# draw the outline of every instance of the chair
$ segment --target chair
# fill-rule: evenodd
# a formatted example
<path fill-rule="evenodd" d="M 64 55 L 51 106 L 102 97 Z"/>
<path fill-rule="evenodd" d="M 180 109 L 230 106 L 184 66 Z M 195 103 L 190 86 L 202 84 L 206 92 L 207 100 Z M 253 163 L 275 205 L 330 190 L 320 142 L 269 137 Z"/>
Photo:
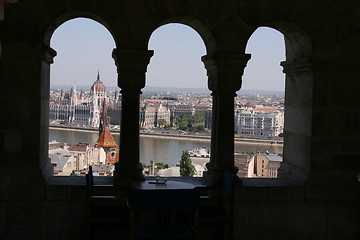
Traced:
<path fill-rule="evenodd" d="M 178 190 L 148 190 L 132 189 L 129 194 L 128 199 L 128 204 L 130 211 L 130 239 L 149 239 L 164 240 L 187 239 L 197 239 L 198 217 L 198 212 L 200 199 L 199 191 L 194 189 Z"/>
<path fill-rule="evenodd" d="M 94 186 L 94 182 L 93 177 L 92 168 L 93 167 L 89 166 L 89 170 L 86 176 L 86 180 L 88 196 L 89 220 L 89 231 L 90 239 L 99 239 L 103 237 L 104 233 L 109 234 L 114 228 L 119 231 L 119 226 L 123 226 L 124 235 L 128 228 L 129 213 L 126 202 L 126 198 L 118 196 L 113 193 L 113 185 L 108 185 Z"/>
<path fill-rule="evenodd" d="M 200 227 L 205 226 L 210 227 L 214 227 L 218 229 L 218 239 L 224 238 L 224 233 L 223 231 L 226 224 L 228 228 L 228 239 L 233 239 L 233 224 L 235 220 L 234 217 L 234 192 L 236 179 L 236 175 L 232 173 L 228 170 L 224 168 L 222 172 L 221 183 L 218 188 L 218 192 L 215 201 L 212 197 L 206 196 L 201 196 L 201 199 L 212 200 L 210 201 L 215 202 L 215 204 L 209 205 L 205 205 L 200 207 L 199 215 L 199 219 Z"/>

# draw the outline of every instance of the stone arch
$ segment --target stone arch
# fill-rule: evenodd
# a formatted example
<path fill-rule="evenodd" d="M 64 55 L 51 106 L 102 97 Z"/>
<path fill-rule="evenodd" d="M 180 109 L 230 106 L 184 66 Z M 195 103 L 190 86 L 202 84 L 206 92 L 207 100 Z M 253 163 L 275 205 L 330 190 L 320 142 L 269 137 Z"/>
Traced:
<path fill-rule="evenodd" d="M 50 41 L 53 34 L 56 29 L 64 23 L 70 20 L 82 17 L 84 18 L 93 20 L 105 27 L 110 33 L 113 38 L 116 46 L 117 44 L 116 39 L 109 25 L 104 19 L 97 15 L 93 13 L 85 11 L 72 11 L 67 13 L 60 16 L 52 21 L 48 26 L 43 36 L 43 56 L 41 64 L 41 116 L 40 143 L 39 164 L 41 169 L 43 177 L 48 181 L 53 178 L 53 169 L 50 162 L 48 159 L 49 125 L 48 121 L 49 117 L 49 102 L 50 80 L 50 66 L 53 62 L 53 59 L 57 54 L 55 50 L 50 47 Z"/>
<path fill-rule="evenodd" d="M 310 39 L 310 37 L 303 29 L 296 25 L 297 24 L 281 21 L 276 22 L 272 22 L 265 25 L 266 26 L 275 29 L 279 31 L 284 35 L 286 52 L 286 61 L 302 58 L 311 57 L 313 53 L 312 46 Z"/>
<path fill-rule="evenodd" d="M 286 61 L 282 62 L 283 71 L 286 75 L 285 80 L 285 104 L 284 149 L 284 159 L 279 171 L 279 178 L 286 178 L 302 184 L 306 180 L 308 175 L 311 170 L 311 147 L 312 125 L 313 99 L 313 75 L 311 67 L 311 60 L 313 52 L 310 37 L 298 26 L 292 23 L 286 22 L 272 22 L 261 26 L 269 27 L 281 32 L 284 36 L 285 41 Z"/>
<path fill-rule="evenodd" d="M 286 61 L 302 58 L 311 57 L 313 54 L 312 46 L 311 42 L 310 37 L 302 28 L 297 25 L 293 23 L 282 21 L 276 21 L 267 23 L 266 23 L 256 27 L 249 36 L 250 37 L 258 28 L 263 27 L 267 27 L 271 28 L 280 32 L 284 35 L 286 52 Z"/>
<path fill-rule="evenodd" d="M 72 11 L 58 17 L 51 22 L 48 27 L 44 35 L 43 41 L 44 45 L 49 46 L 51 38 L 55 30 L 64 23 L 70 20 L 78 18 L 85 18 L 93 20 L 97 22 L 103 26 L 109 31 L 112 36 L 114 40 L 116 45 L 117 45 L 117 40 L 115 37 L 115 35 L 110 26 L 103 18 L 96 14 L 91 12 L 85 11 Z"/>
<path fill-rule="evenodd" d="M 158 28 L 167 24 L 174 23 L 184 24 L 184 25 L 188 26 L 194 30 L 199 34 L 202 39 L 204 43 L 206 48 L 207 54 L 210 54 L 216 52 L 217 48 L 215 40 L 213 35 L 208 27 L 200 21 L 196 19 L 189 17 L 172 17 L 174 18 L 170 18 L 163 21 L 158 25 L 151 32 L 151 34 Z M 150 34 L 148 41 L 149 42 L 151 36 Z"/>

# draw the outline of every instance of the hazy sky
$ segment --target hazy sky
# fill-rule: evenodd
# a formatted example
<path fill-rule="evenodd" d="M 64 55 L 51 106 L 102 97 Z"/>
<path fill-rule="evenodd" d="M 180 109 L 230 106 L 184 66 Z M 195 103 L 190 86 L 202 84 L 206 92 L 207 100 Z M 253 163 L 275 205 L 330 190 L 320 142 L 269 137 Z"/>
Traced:
<path fill-rule="evenodd" d="M 60 26 L 54 33 L 51 39 L 51 47 L 58 52 L 51 67 L 51 85 L 70 85 L 74 84 L 90 86 L 96 79 L 98 68 L 102 80 L 106 86 L 117 86 L 117 74 L 115 65 L 111 55 L 112 51 L 115 46 L 114 40 L 106 28 L 94 21 L 88 19 L 78 18 L 67 22 Z M 207 80 L 206 71 L 200 57 L 206 54 L 205 45 L 197 32 L 187 26 L 179 24 L 169 24 L 159 28 L 153 32 L 149 42 L 149 49 L 154 50 L 154 55 L 151 59 L 148 68 L 146 86 L 170 87 L 207 88 Z M 245 52 L 253 54 L 248 64 L 243 77 L 243 89 L 284 91 L 284 76 L 280 62 L 285 60 L 285 49 L 283 35 L 277 31 L 267 28 L 260 28 L 251 36 Z"/>

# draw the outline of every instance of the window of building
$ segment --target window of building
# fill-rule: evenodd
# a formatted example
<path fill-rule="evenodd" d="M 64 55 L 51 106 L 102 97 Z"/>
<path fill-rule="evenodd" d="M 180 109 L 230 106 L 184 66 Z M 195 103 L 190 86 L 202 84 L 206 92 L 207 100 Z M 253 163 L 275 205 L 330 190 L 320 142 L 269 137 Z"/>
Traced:
<path fill-rule="evenodd" d="M 115 43 L 109 31 L 101 24 L 93 20 L 86 18 L 76 18 L 65 22 L 56 28 L 56 30 L 52 33 L 49 46 L 57 52 L 54 62 L 51 66 L 50 77 L 49 110 L 49 142 L 59 142 L 63 147 L 62 151 L 67 155 L 76 154 L 83 154 L 84 160 L 74 164 L 74 170 L 78 175 L 87 173 L 89 165 L 96 164 L 105 164 L 106 157 L 100 157 L 106 153 L 101 151 L 92 158 L 90 151 L 95 145 L 99 137 L 99 124 L 104 102 L 105 100 L 108 112 L 113 113 L 117 108 L 120 112 L 121 98 L 117 84 L 117 70 L 111 55 L 112 51 L 115 47 Z M 112 122 L 113 116 L 109 116 L 109 128 L 113 128 L 121 123 Z M 65 174 L 70 175 L 60 169 L 58 175 Z M 51 152 L 54 151 L 49 149 L 49 156 L 51 159 Z M 71 168 L 71 161 L 66 165 Z M 57 164 L 58 169 L 62 164 Z M 88 151 L 88 155 L 83 153 Z"/>
<path fill-rule="evenodd" d="M 159 138 L 149 138 L 146 134 L 152 134 L 182 136 L 203 135 L 210 136 L 211 116 L 212 97 L 207 87 L 207 73 L 201 58 L 207 52 L 203 40 L 197 32 L 187 25 L 171 23 L 161 26 L 153 32 L 149 41 L 148 48 L 155 51 L 148 66 L 147 73 L 146 85 L 141 96 L 140 107 L 140 160 L 144 167 L 144 175 L 179 176 L 179 165 L 183 151 L 188 151 L 193 154 L 192 161 L 200 175 L 205 171 L 204 165 L 195 159 L 195 154 L 200 158 L 205 155 L 209 158 L 210 141 L 194 141 L 184 138 L 184 140 Z"/>
<path fill-rule="evenodd" d="M 248 41 L 247 52 L 252 54 L 252 59 L 248 62 L 243 79 L 243 86 L 242 90 L 251 84 L 259 85 L 256 82 L 259 77 L 250 77 L 251 65 L 257 50 L 251 50 L 250 45 L 259 30 L 271 31 L 280 36 L 284 46 L 282 56 L 284 57 L 278 59 L 273 69 L 278 68 L 279 73 L 283 71 L 287 74 L 274 79 L 278 82 L 273 85 L 278 87 L 282 83 L 286 92 L 286 98 L 279 98 L 278 104 L 284 108 L 284 114 L 277 118 L 279 122 L 276 133 L 284 137 L 283 141 L 288 143 L 283 150 L 278 149 L 278 151 L 283 153 L 283 160 L 277 173 L 275 174 L 282 178 L 287 178 L 302 184 L 306 179 L 311 167 L 310 161 L 311 157 L 311 141 L 310 141 L 312 125 L 312 102 L 313 94 L 312 90 L 313 82 L 313 75 L 311 71 L 311 63 L 309 59 L 312 55 L 312 51 L 311 42 L 309 38 L 298 26 L 284 22 L 277 22 L 266 28 L 261 27 L 257 29 Z M 270 47 L 265 45 L 259 50 L 263 53 L 268 52 L 270 56 L 275 56 L 278 52 L 276 47 Z M 258 74 L 266 70 L 266 66 L 272 65 L 273 63 L 265 64 L 266 56 L 260 58 L 264 66 L 260 72 L 258 68 L 253 68 Z M 269 73 L 264 84 L 271 84 L 271 74 Z M 265 38 L 269 44 L 277 37 L 273 35 L 275 38 L 269 37 Z M 284 124 L 280 124 L 283 118 Z M 283 69 L 279 68 L 281 63 Z M 288 113 L 292 117 L 287 117 Z M 290 171 L 292 175 L 287 175 Z M 286 49 L 286 59 L 285 56 L 285 47 Z M 257 95 L 253 97 L 258 97 L 261 95 Z M 270 154 L 273 151 L 269 150 Z"/>
<path fill-rule="evenodd" d="M 237 94 L 236 103 L 236 112 L 239 118 L 243 114 L 247 114 L 246 120 L 244 126 L 241 121 L 235 121 L 235 129 L 241 129 L 251 125 L 251 131 L 246 131 L 243 135 L 249 142 L 262 141 L 257 145 L 247 145 L 235 141 L 235 152 L 243 152 L 250 159 L 237 165 L 240 170 L 238 175 L 244 177 L 251 176 L 255 165 L 251 163 L 255 154 L 265 155 L 268 153 L 272 155 L 283 155 L 283 139 L 279 136 L 283 130 L 279 128 L 273 128 L 272 123 L 277 117 L 283 119 L 284 112 L 285 90 L 285 75 L 280 63 L 285 60 L 285 48 L 284 35 L 278 31 L 274 29 L 266 27 L 260 27 L 250 36 L 245 52 L 251 54 L 251 59 L 249 60 L 245 69 L 242 81 L 242 87 Z M 265 161 L 261 160 L 261 168 L 265 169 Z M 282 121 L 280 126 L 285 126 Z M 241 131 L 237 132 L 242 135 Z"/>

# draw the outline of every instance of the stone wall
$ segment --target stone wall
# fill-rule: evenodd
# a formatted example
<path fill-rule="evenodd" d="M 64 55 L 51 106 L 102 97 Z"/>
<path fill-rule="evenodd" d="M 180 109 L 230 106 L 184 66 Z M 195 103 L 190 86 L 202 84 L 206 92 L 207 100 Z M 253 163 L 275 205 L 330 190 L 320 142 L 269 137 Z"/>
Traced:
<path fill-rule="evenodd" d="M 272 182 L 251 182 L 238 190 L 236 205 L 236 237 L 244 239 L 269 239 L 276 235 L 278 239 L 352 239 L 360 234 L 359 226 L 360 213 L 359 209 L 360 193 L 357 176 L 360 172 L 360 80 L 360 20 L 359 15 L 360 3 L 349 0 L 342 1 L 330 0 L 309 1 L 245 0 L 224 1 L 220 0 L 181 0 L 159 1 L 135 0 L 129 1 L 107 0 L 56 0 L 20 1 L 10 4 L 2 0 L 0 4 L 5 16 L 0 22 L 0 109 L 2 114 L 0 119 L 0 239 L 85 239 L 80 230 L 85 228 L 86 198 L 84 182 L 77 184 L 75 179 L 62 183 L 53 179 L 47 159 L 48 133 L 48 112 L 50 65 L 57 53 L 49 46 L 52 33 L 65 21 L 78 17 L 92 18 L 105 26 L 114 38 L 117 48 L 114 55 L 118 65 L 120 87 L 125 91 L 123 104 L 136 103 L 137 96 L 132 94 L 142 88 L 147 63 L 152 55 L 152 51 L 147 51 L 149 38 L 154 30 L 167 23 L 180 23 L 188 25 L 198 32 L 206 44 L 207 54 L 203 59 L 208 72 L 210 89 L 216 103 L 213 109 L 211 172 L 216 177 L 216 169 L 222 167 L 232 167 L 232 152 L 233 130 L 229 123 L 233 122 L 231 102 L 234 94 L 241 85 L 241 76 L 250 56 L 244 52 L 249 36 L 259 27 L 267 25 L 284 33 L 286 46 L 286 61 L 282 63 L 286 77 L 286 83 L 284 163 L 279 170 L 279 176 L 296 184 L 286 185 L 280 181 L 272 187 Z M 129 144 L 138 140 L 135 123 L 127 133 Z M 134 144 L 134 149 L 125 147 L 120 154 L 124 158 L 133 158 L 132 152 L 138 150 Z M 139 113 L 129 111 L 124 115 Z M 54 180 L 59 187 L 52 187 Z"/>

